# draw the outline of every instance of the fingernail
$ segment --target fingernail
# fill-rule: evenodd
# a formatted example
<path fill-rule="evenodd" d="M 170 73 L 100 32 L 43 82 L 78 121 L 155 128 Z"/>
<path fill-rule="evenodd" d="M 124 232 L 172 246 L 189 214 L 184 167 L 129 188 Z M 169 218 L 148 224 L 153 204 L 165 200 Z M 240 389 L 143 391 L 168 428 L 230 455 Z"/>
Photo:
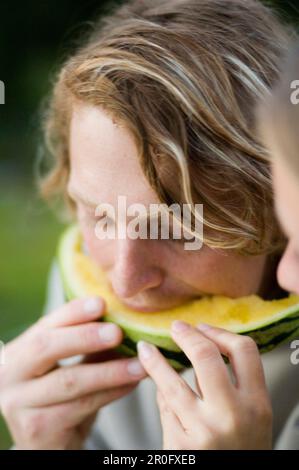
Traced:
<path fill-rule="evenodd" d="M 142 358 L 147 359 L 152 355 L 154 351 L 154 347 L 151 345 L 143 341 L 139 341 L 137 344 L 137 348 L 138 352 Z"/>
<path fill-rule="evenodd" d="M 99 336 L 101 341 L 106 342 L 110 342 L 116 340 L 118 332 L 118 328 L 116 325 L 112 324 L 102 324 L 100 328 L 99 329 Z"/>
<path fill-rule="evenodd" d="M 182 332 L 188 330 L 190 327 L 190 325 L 184 322 L 178 320 L 174 320 L 176 321 L 172 322 L 172 329 L 176 332 Z"/>
<path fill-rule="evenodd" d="M 88 313 L 94 313 L 99 312 L 103 304 L 102 300 L 98 297 L 91 297 L 87 299 L 86 299 L 83 306 L 85 312 Z"/>
<path fill-rule="evenodd" d="M 136 376 L 145 374 L 146 372 L 142 365 L 138 359 L 132 359 L 129 363 L 128 361 L 127 369 L 130 375 Z"/>
<path fill-rule="evenodd" d="M 212 328 L 211 325 L 204 323 L 199 323 L 197 326 L 198 329 L 201 330 L 207 330 Z"/>

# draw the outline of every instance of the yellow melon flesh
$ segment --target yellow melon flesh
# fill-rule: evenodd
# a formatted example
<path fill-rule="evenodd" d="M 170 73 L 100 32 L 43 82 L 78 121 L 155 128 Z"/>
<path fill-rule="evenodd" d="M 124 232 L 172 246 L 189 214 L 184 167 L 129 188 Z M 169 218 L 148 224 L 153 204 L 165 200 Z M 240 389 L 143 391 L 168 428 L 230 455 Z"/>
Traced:
<path fill-rule="evenodd" d="M 224 296 L 208 296 L 197 300 L 191 301 L 177 307 L 154 312 L 147 313 L 137 312 L 129 308 L 119 301 L 112 291 L 102 270 L 91 261 L 89 257 L 82 253 L 79 245 L 73 259 L 74 267 L 80 279 L 81 288 L 85 295 L 101 295 L 106 301 L 109 310 L 115 313 L 119 312 L 123 320 L 130 322 L 135 322 L 146 325 L 154 329 L 162 329 L 169 330 L 173 320 L 182 320 L 194 325 L 200 322 L 208 323 L 215 326 L 226 328 L 232 331 L 242 332 L 243 328 L 248 329 L 249 324 L 252 330 L 255 325 L 259 327 L 262 321 L 263 327 L 268 318 L 272 320 L 274 315 L 279 314 L 284 310 L 299 303 L 299 297 L 295 295 L 291 295 L 283 299 L 269 301 L 265 301 L 257 295 L 253 295 L 236 299 L 229 298 Z"/>

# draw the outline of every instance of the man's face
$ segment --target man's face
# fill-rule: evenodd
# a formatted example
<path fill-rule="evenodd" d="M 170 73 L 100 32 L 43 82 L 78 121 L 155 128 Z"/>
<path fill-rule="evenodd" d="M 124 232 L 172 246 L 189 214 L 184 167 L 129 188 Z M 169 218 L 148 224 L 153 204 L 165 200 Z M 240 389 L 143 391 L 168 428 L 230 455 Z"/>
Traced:
<path fill-rule="evenodd" d="M 276 201 L 276 209 L 280 222 L 285 233 L 289 240 L 287 248 L 281 260 L 278 270 L 278 280 L 281 286 L 290 292 L 299 293 L 299 185 L 298 180 L 280 156 L 275 155 L 273 166 L 273 179 Z"/>
<path fill-rule="evenodd" d="M 158 198 L 146 179 L 139 164 L 136 145 L 129 131 L 118 125 L 101 109 L 92 106 L 77 104 L 73 110 L 70 133 L 70 149 L 71 169 L 68 187 L 69 193 L 76 203 L 78 219 L 88 251 L 93 259 L 105 270 L 112 287 L 117 296 L 130 307 L 142 311 L 153 311 L 172 307 L 205 294 L 216 294 L 237 297 L 258 292 L 262 280 L 266 260 L 264 256 L 244 257 L 228 250 L 214 250 L 204 245 L 200 250 L 190 251 L 184 249 L 184 244 L 181 240 L 147 239 L 127 239 L 99 240 L 95 234 L 96 218 L 94 208 L 101 203 L 108 203 L 117 208 L 118 196 L 125 196 L 127 205 L 140 202 L 148 208 L 150 203 L 159 203 Z"/>

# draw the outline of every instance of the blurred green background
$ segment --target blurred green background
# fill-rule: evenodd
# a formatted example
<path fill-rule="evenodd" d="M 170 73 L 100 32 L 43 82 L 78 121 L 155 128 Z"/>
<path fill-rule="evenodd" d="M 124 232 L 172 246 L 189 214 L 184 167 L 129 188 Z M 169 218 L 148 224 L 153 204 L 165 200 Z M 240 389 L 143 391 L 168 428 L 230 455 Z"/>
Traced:
<path fill-rule="evenodd" d="M 34 163 L 36 159 L 39 138 L 39 111 L 41 101 L 49 91 L 54 72 L 68 52 L 85 30 L 87 23 L 111 8 L 111 4 L 120 2 L 103 1 L 53 0 L 47 2 L 42 0 L 30 0 L 16 4 L 7 0 L 1 0 L 0 11 L 1 24 L 0 33 L 0 78 L 5 84 L 5 105 L 0 105 L 0 340 L 6 343 L 20 333 L 40 316 L 44 304 L 47 278 L 50 263 L 54 255 L 58 236 L 62 229 L 62 225 L 58 220 L 39 199 L 35 188 L 34 177 Z M 274 0 L 272 2 L 286 21 L 299 22 L 299 8 L 296 1 Z M 6 449 L 12 444 L 3 420 L 0 416 L 0 449 Z"/>

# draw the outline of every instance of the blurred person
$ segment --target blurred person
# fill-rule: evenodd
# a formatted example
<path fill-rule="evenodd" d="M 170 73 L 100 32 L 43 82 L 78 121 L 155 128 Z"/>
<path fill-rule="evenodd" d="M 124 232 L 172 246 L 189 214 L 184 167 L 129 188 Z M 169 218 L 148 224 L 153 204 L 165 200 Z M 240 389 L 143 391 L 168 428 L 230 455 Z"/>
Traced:
<path fill-rule="evenodd" d="M 291 292 L 299 294 L 299 159 L 299 43 L 296 43 L 291 49 L 284 62 L 279 80 L 271 93 L 258 108 L 258 122 L 262 138 L 272 157 L 272 169 L 276 211 L 283 230 L 288 240 L 287 246 L 278 266 L 278 281 L 283 288 Z M 277 445 L 278 448 L 299 449 L 299 405 L 297 405 L 290 417 Z M 299 374 L 298 366 L 299 362 L 299 352 L 294 351 L 293 355 L 294 367 L 294 374 Z M 293 348 L 299 350 L 299 341 L 294 341 Z"/>

